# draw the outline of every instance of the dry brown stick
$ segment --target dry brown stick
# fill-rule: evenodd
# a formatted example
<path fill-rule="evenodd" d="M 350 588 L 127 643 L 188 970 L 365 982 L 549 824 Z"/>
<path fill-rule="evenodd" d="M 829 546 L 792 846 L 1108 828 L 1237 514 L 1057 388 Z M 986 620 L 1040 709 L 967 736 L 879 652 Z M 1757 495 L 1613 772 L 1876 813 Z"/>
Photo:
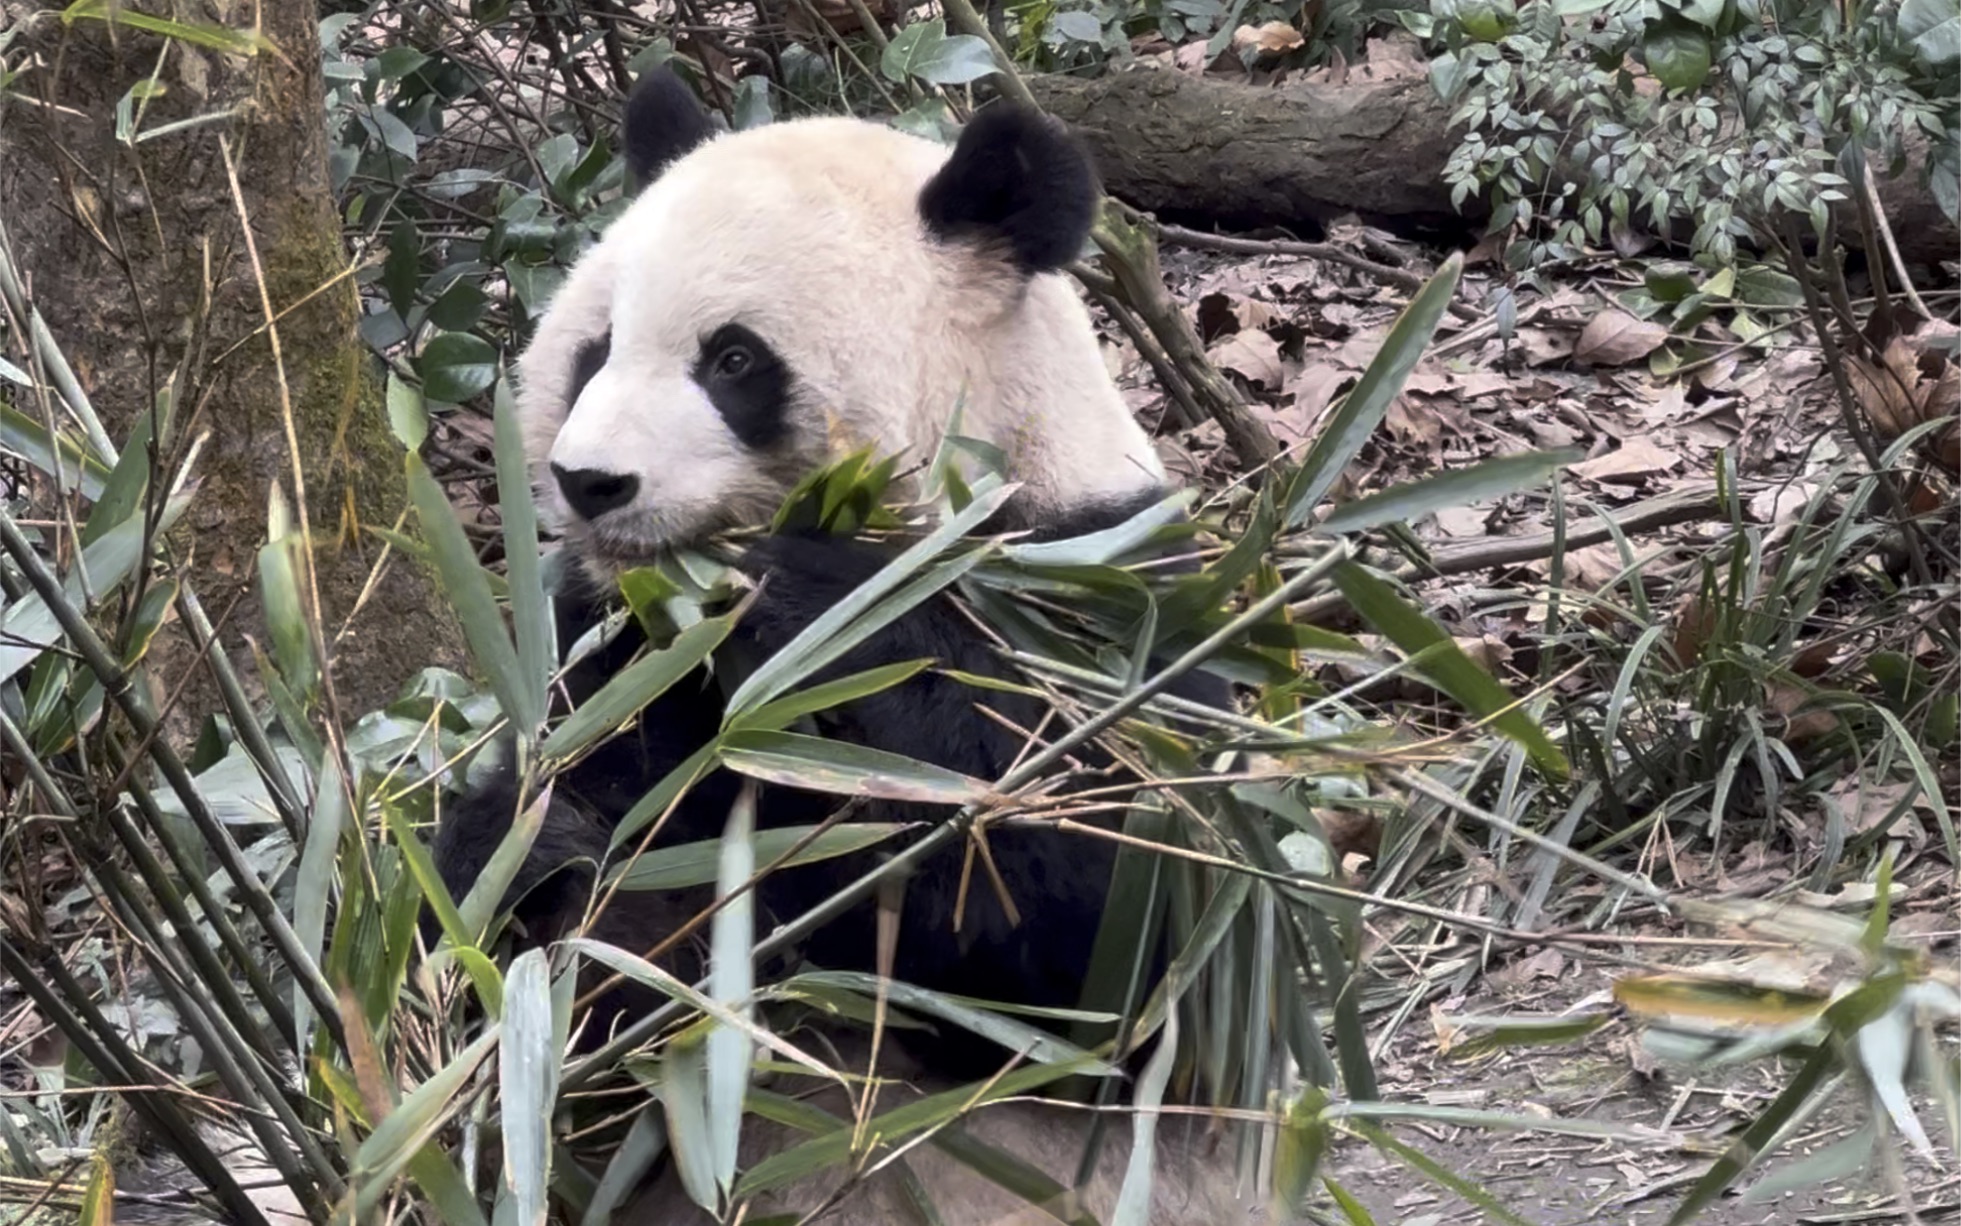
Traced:
<path fill-rule="evenodd" d="M 1618 534 L 1633 536 L 1722 514 L 1725 500 L 1713 483 L 1638 502 L 1617 514 L 1595 517 L 1589 522 L 1567 526 L 1563 534 L 1564 547 L 1570 551 L 1610 541 Z M 1406 582 L 1463 574 L 1498 566 L 1514 565 L 1551 558 L 1559 538 L 1553 531 L 1528 535 L 1488 539 L 1435 553 L 1428 564 L 1408 563 L 1391 572 L 1394 578 Z M 1330 593 L 1291 605 L 1289 613 L 1302 620 L 1314 622 L 1344 607 L 1345 601 L 1339 593 Z"/>
<path fill-rule="evenodd" d="M 1168 359 L 1183 376 L 1192 397 L 1220 427 L 1241 471 L 1257 471 L 1274 462 L 1281 449 L 1266 424 L 1253 414 L 1246 399 L 1207 356 L 1191 322 L 1166 290 L 1152 232 L 1122 203 L 1108 200 L 1092 233 L 1104 265 L 1118 285 L 1121 299 L 1142 319 Z"/>
<path fill-rule="evenodd" d="M 1282 255 L 1318 259 L 1341 264 L 1387 283 L 1413 292 L 1422 288 L 1425 279 L 1412 273 L 1367 259 L 1335 244 L 1292 240 L 1262 240 L 1210 234 L 1157 221 L 1155 225 L 1160 237 L 1180 246 L 1237 255 Z M 1454 301 L 1448 306 L 1451 313 L 1463 319 L 1480 320 L 1483 314 L 1467 304 Z"/>

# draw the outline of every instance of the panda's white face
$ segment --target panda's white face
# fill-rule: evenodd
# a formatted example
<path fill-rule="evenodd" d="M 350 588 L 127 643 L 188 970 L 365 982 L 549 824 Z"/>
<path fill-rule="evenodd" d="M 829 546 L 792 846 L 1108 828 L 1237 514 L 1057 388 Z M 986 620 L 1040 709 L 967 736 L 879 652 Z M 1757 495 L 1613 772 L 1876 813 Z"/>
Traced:
<path fill-rule="evenodd" d="M 730 527 L 765 522 L 798 479 L 829 459 L 865 446 L 923 464 L 959 406 L 963 429 L 1003 449 L 1028 515 L 1145 491 L 1163 480 L 1154 451 L 1109 382 L 1087 314 L 1066 280 L 1016 257 L 1053 239 L 1004 229 L 998 239 L 963 213 L 971 199 L 922 205 L 922 188 L 951 174 L 947 148 L 866 122 L 814 118 L 717 138 L 685 154 L 655 180 L 568 278 L 520 363 L 520 409 L 545 511 L 589 569 L 604 573 L 644 562 L 654 551 Z M 1024 158 L 995 141 L 975 192 L 1012 196 Z"/>

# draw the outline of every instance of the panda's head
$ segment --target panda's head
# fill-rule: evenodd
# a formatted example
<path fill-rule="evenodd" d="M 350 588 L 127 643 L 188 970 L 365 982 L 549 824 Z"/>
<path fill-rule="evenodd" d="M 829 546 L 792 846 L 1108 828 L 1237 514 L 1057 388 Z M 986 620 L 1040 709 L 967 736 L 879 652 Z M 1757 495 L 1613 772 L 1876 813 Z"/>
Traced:
<path fill-rule="evenodd" d="M 996 104 L 976 115 L 953 149 L 868 122 L 822 117 L 716 136 L 685 86 L 659 69 L 639 82 L 626 108 L 625 150 L 641 194 L 568 276 L 519 364 L 520 410 L 544 511 L 588 570 L 605 574 L 725 528 L 763 524 L 798 480 L 828 461 L 864 447 L 923 465 L 959 409 L 961 433 L 996 445 L 1021 489 L 1011 506 L 1020 522 L 1036 525 L 1080 507 L 1132 501 L 1164 480 L 1157 455 L 1109 380 L 1087 312 L 1060 270 L 1083 248 L 1097 199 L 1092 169 L 1079 147 L 1042 117 Z"/>

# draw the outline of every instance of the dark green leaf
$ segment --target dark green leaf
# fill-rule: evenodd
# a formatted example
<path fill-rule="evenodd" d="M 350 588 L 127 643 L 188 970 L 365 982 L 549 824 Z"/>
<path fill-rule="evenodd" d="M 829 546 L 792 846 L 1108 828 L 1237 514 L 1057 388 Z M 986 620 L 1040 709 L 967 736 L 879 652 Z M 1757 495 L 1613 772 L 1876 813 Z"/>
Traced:
<path fill-rule="evenodd" d="M 443 333 L 429 340 L 417 362 L 417 369 L 422 378 L 424 393 L 429 399 L 443 403 L 461 404 L 488 390 L 497 377 L 497 352 L 487 341 L 467 333 Z"/>

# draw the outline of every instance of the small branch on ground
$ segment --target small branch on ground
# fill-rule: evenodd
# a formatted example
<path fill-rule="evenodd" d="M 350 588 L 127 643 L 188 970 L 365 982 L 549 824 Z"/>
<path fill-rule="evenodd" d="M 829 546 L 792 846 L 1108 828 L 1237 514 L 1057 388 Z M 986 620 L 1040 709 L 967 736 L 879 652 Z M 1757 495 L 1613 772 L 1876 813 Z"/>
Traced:
<path fill-rule="evenodd" d="M 1720 516 L 1725 513 L 1726 500 L 1714 484 L 1680 491 L 1634 504 L 1620 513 L 1567 527 L 1562 535 L 1550 532 L 1490 539 L 1437 552 L 1427 565 L 1406 564 L 1389 573 L 1396 580 L 1407 582 L 1465 574 L 1500 566 L 1511 566 L 1550 558 L 1562 538 L 1568 552 L 1613 540 L 1617 534 L 1632 537 L 1664 528 Z M 1329 593 L 1290 606 L 1290 614 L 1297 619 L 1315 624 L 1348 607 L 1341 593 Z"/>
<path fill-rule="evenodd" d="M 1209 234 L 1161 222 L 1153 222 L 1159 237 L 1182 247 L 1239 255 L 1282 255 L 1324 260 L 1346 266 L 1376 279 L 1413 293 L 1424 285 L 1424 277 L 1370 260 L 1332 243 L 1289 240 L 1262 240 Z M 1454 316 L 1471 321 L 1481 321 L 1483 314 L 1467 304 L 1453 301 L 1448 308 Z"/>

